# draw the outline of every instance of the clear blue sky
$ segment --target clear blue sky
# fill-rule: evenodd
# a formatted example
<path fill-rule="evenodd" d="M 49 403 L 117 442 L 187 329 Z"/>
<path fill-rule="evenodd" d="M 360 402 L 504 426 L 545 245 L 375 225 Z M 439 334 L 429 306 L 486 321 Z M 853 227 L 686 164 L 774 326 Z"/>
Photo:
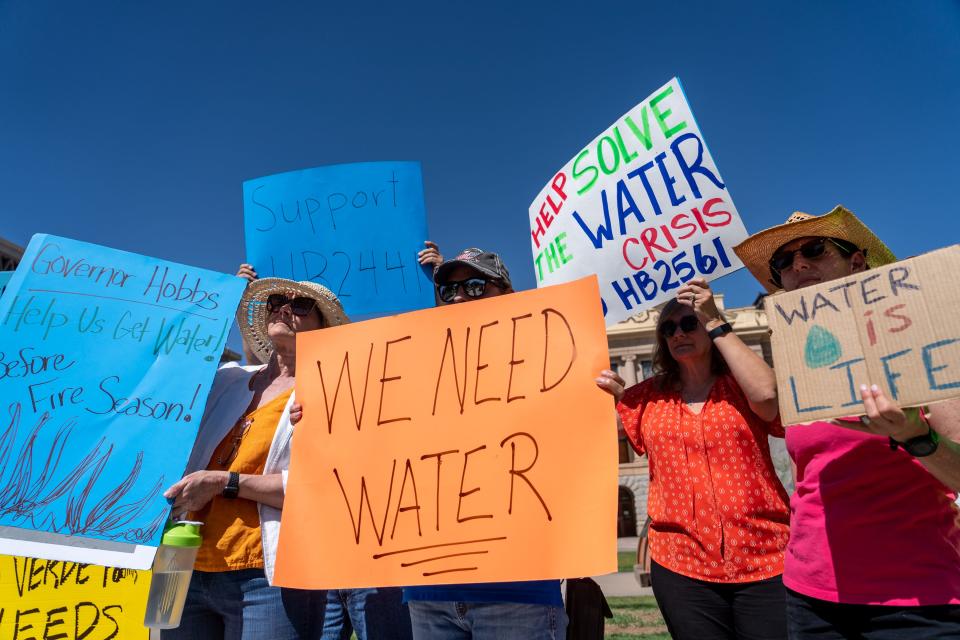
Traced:
<path fill-rule="evenodd" d="M 680 77 L 703 133 L 749 231 L 781 223 L 794 209 L 819 214 L 842 202 L 868 223 L 902 257 L 960 240 L 960 209 L 953 193 L 960 177 L 960 3 L 943 0 L 916 2 L 782 2 L 458 3 L 345 3 L 313 2 L 73 3 L 20 0 L 0 2 L 0 235 L 24 245 L 34 232 L 48 232 L 233 273 L 243 257 L 241 182 L 248 178 L 325 164 L 369 160 L 420 160 L 423 164 L 429 231 L 447 255 L 472 244 L 502 252 L 519 288 L 534 287 L 527 208 L 546 180 L 601 130 L 675 74 Z M 716 283 L 731 305 L 749 304 L 760 288 L 744 270 Z"/>

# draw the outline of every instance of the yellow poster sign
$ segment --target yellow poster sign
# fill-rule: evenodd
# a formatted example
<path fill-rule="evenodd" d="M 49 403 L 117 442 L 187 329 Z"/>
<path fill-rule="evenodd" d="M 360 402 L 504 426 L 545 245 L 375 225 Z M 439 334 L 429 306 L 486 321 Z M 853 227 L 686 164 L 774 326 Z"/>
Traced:
<path fill-rule="evenodd" d="M 149 632 L 143 624 L 151 572 L 105 567 L 81 563 L 0 555 L 0 640 L 147 640 Z"/>

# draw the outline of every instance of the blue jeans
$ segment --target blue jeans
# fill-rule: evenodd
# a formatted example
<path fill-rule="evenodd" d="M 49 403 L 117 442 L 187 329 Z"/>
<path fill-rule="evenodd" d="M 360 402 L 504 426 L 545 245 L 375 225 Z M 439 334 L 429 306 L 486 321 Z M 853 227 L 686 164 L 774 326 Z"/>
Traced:
<path fill-rule="evenodd" d="M 409 606 L 414 640 L 562 640 L 566 637 L 567 617 L 562 607 L 547 605 L 512 603 L 421 601 L 409 601 Z"/>
<path fill-rule="evenodd" d="M 292 640 L 320 638 L 318 630 L 325 602 L 324 592 L 280 588 L 270 586 L 262 569 L 247 569 L 225 572 L 193 571 L 180 626 L 176 629 L 164 630 L 161 636 L 163 640 L 257 640 L 261 639 Z"/>
<path fill-rule="evenodd" d="M 321 622 L 322 640 L 349 640 L 352 631 L 356 633 L 358 640 L 410 640 L 412 636 L 410 618 L 407 607 L 402 601 L 402 588 L 365 588 L 354 589 L 330 590 L 326 592 L 326 603 Z"/>
<path fill-rule="evenodd" d="M 355 630 L 359 640 L 378 640 L 382 638 L 410 639 L 410 618 L 401 602 L 401 589 L 367 589 L 326 591 L 290 589 L 270 586 L 261 568 L 225 572 L 193 572 L 181 623 L 177 629 L 163 631 L 161 638 L 167 640 L 346 640 Z"/>

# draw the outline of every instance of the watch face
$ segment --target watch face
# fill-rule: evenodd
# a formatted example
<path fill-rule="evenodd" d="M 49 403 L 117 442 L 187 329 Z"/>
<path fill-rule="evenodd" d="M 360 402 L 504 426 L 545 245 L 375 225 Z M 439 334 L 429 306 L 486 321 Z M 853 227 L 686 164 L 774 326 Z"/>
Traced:
<path fill-rule="evenodd" d="M 937 444 L 933 439 L 928 436 L 922 436 L 912 439 L 903 444 L 903 448 L 910 454 L 915 457 L 923 457 L 928 456 L 935 452 L 937 448 Z"/>

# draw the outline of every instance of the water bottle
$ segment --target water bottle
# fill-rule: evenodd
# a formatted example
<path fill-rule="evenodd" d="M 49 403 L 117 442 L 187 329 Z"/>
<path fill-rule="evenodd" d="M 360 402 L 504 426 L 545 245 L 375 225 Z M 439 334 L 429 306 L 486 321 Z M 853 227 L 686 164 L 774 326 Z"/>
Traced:
<path fill-rule="evenodd" d="M 181 521 L 167 524 L 152 569 L 152 579 L 145 613 L 144 626 L 155 629 L 170 629 L 179 627 L 196 557 L 201 543 L 201 537 L 199 533 L 201 522 Z"/>

